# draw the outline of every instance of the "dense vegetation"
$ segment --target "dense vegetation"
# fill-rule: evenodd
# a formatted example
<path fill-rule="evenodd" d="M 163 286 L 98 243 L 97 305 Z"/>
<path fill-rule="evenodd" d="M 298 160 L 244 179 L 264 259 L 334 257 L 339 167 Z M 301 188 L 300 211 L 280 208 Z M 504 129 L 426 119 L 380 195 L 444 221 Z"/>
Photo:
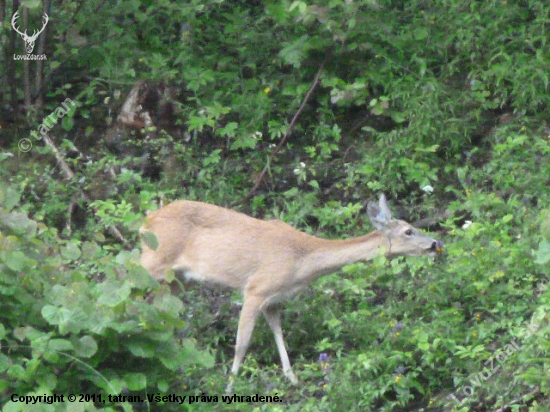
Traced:
<path fill-rule="evenodd" d="M 372 230 L 364 213 L 365 201 L 385 192 L 397 214 L 428 229 L 447 244 L 443 258 L 376 259 L 371 265 L 357 264 L 317 281 L 309 291 L 288 302 L 284 325 L 286 341 L 300 384 L 295 388 L 283 378 L 272 334 L 261 321 L 234 390 L 239 395 L 278 395 L 283 403 L 164 403 L 165 410 L 376 411 L 541 411 L 550 409 L 549 319 L 550 305 L 550 139 L 548 78 L 550 71 L 550 6 L 543 0 L 504 1 L 420 0 L 220 1 L 22 1 L 22 6 L 0 0 L 0 99 L 0 403 L 5 411 L 159 410 L 160 403 L 104 396 L 189 395 L 222 395 L 232 357 L 240 296 L 195 285 L 173 295 L 168 285 L 157 284 L 140 265 L 137 230 L 146 211 L 157 208 L 159 200 L 194 199 L 231 207 L 257 217 L 281 219 L 309 233 L 325 237 L 358 236 Z M 45 61 L 14 61 L 13 54 L 25 54 L 23 42 L 10 23 L 15 10 L 20 10 L 20 28 L 39 29 L 44 10 L 49 16 L 48 29 L 39 35 L 33 53 L 48 55 Z M 103 394 L 105 402 L 24 405 L 13 401 L 13 395 Z M 131 127 L 119 117 L 130 91 L 139 89 L 148 119 Z M 58 119 L 44 139 L 32 137 L 46 117 L 55 112 L 68 97 L 78 107 Z"/>

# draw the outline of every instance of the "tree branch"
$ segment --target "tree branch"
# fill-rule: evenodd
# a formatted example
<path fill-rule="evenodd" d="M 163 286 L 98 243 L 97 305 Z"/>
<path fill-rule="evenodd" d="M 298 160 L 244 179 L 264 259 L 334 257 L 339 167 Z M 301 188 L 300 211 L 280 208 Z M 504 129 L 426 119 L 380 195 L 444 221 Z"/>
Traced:
<path fill-rule="evenodd" d="M 313 92 L 319 84 L 320 77 L 325 67 L 331 56 L 333 48 L 331 48 L 327 53 L 324 60 L 319 67 L 311 86 L 305 96 L 300 106 L 294 115 L 288 128 L 281 140 L 269 156 L 267 163 L 261 172 L 257 177 L 253 186 L 243 198 L 231 205 L 234 206 L 241 204 L 252 197 L 261 184 L 267 172 L 272 161 L 278 153 L 288 141 L 298 119 L 306 105 Z"/>
<path fill-rule="evenodd" d="M 75 174 L 70 167 L 66 162 L 62 154 L 50 138 L 47 133 L 43 138 L 47 146 L 51 148 L 54 153 L 55 157 L 63 172 L 67 180 L 71 180 L 75 178 Z M 109 225 L 108 229 L 111 234 L 125 246 L 129 246 L 129 243 L 120 232 L 114 225 Z M 90 197 L 82 190 L 80 192 L 83 199 L 87 202 L 91 203 L 92 201 Z M 98 210 L 93 209 L 95 213 Z"/>

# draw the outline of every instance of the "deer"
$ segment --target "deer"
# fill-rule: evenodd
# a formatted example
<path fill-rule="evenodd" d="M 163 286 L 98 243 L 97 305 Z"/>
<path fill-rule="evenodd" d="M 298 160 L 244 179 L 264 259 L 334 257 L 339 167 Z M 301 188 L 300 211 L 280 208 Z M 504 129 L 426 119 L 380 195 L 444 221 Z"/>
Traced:
<path fill-rule="evenodd" d="M 141 263 L 156 280 L 163 281 L 171 270 L 183 281 L 204 281 L 240 290 L 244 298 L 239 318 L 234 357 L 226 392 L 231 392 L 233 383 L 248 348 L 254 327 L 261 312 L 273 333 L 284 375 L 295 386 L 298 381 L 292 370 L 284 341 L 281 324 L 282 303 L 304 289 L 317 278 L 337 271 L 347 265 L 359 262 L 366 262 L 381 254 L 389 258 L 397 256 L 433 256 L 443 251 L 443 243 L 419 231 L 403 220 L 393 219 L 385 195 L 381 194 L 378 204 L 369 201 L 366 212 L 376 230 L 363 236 L 341 240 L 329 240 L 304 233 L 279 220 L 260 220 L 238 212 L 214 205 L 195 201 L 175 201 L 149 214 L 140 230 L 142 237 Z M 154 235 L 155 242 L 147 241 L 151 231 Z"/>

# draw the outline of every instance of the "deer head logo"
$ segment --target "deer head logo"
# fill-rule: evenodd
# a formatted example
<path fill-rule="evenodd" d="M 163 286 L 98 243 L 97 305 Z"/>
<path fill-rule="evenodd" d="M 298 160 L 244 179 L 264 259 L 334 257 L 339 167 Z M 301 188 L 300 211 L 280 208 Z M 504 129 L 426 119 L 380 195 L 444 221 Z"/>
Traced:
<path fill-rule="evenodd" d="M 26 45 L 25 47 L 28 54 L 32 53 L 34 48 L 35 42 L 39 34 L 43 32 L 49 20 L 48 14 L 44 13 L 43 20 L 43 26 L 39 31 L 35 30 L 32 36 L 27 35 L 27 31 L 21 32 L 17 26 L 16 27 L 16 22 L 19 17 L 19 10 L 13 16 L 11 22 L 13 29 L 21 36 L 24 41 Z"/>

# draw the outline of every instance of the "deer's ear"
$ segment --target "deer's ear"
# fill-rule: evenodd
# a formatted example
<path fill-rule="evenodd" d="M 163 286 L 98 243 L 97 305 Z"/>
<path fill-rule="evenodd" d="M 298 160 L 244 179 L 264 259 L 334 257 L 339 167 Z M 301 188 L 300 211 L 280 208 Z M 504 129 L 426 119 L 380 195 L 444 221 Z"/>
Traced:
<path fill-rule="evenodd" d="M 390 221 L 392 220 L 392 214 L 388 204 L 386 198 L 384 194 L 382 194 L 380 195 L 379 204 L 380 208 L 383 212 L 387 220 Z"/>
<path fill-rule="evenodd" d="M 392 219 L 391 211 L 390 211 L 385 195 L 381 193 L 380 199 L 378 205 L 372 202 L 369 202 L 367 208 L 367 213 L 372 224 L 378 229 L 384 231 L 388 229 L 388 226 Z"/>

